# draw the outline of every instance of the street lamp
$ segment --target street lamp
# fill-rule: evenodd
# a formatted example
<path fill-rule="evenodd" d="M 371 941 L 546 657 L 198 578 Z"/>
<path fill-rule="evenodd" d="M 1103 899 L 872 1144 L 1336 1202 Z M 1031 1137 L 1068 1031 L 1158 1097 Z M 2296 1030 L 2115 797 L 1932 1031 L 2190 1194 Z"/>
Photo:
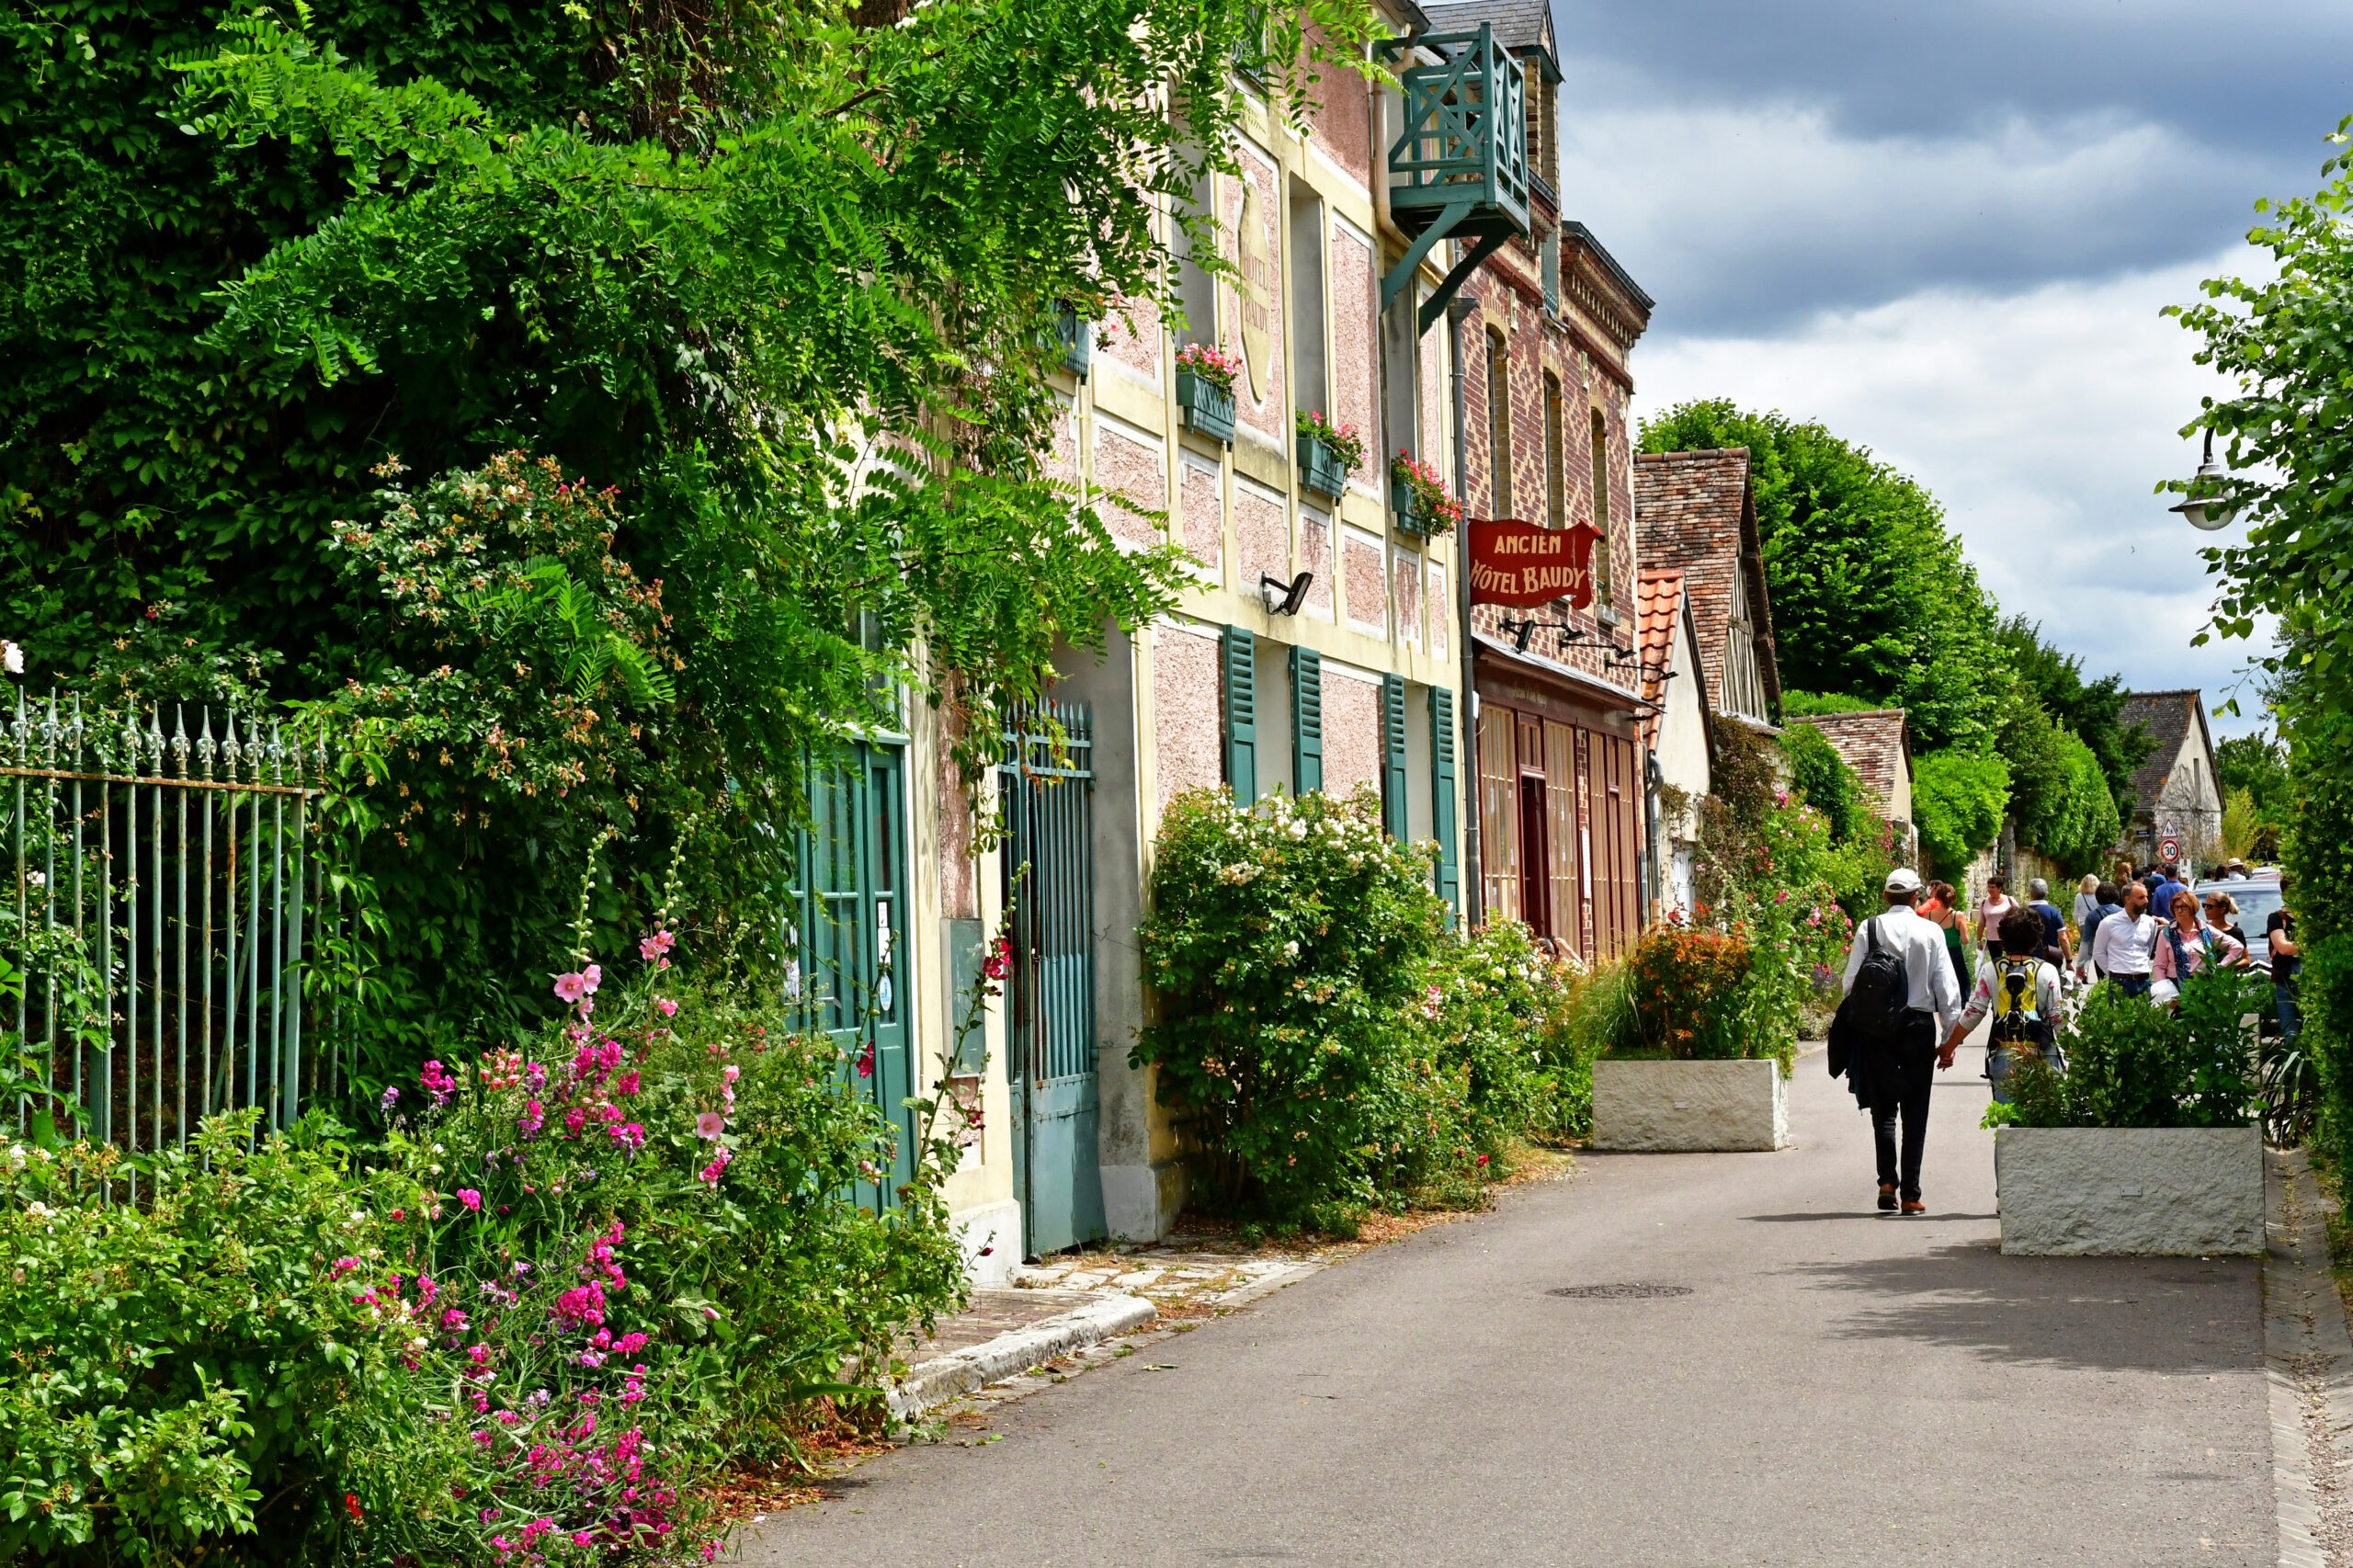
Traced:
<path fill-rule="evenodd" d="M 2210 427 L 2204 434 L 2203 457 L 2200 467 L 2189 485 L 2189 494 L 2184 501 L 2168 509 L 2183 516 L 2194 528 L 2206 531 L 2220 530 L 2232 521 L 2236 510 L 2236 504 L 2217 500 L 2213 493 L 2221 488 L 2224 472 L 2215 461 L 2212 449 L 2212 432 Z"/>

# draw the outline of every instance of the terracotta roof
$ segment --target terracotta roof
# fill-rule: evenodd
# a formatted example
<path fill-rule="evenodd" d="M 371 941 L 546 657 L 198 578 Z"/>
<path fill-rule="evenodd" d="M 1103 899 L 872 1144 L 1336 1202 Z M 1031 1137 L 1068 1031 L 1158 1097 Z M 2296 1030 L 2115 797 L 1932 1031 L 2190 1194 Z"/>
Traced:
<path fill-rule="evenodd" d="M 1654 746 L 1664 707 L 1667 673 L 1674 670 L 1678 640 L 1677 634 L 1684 603 L 1684 577 L 1680 570 L 1645 570 L 1638 572 L 1636 588 L 1636 655 L 1640 665 L 1641 696 L 1654 708 L 1641 723 L 1645 746 Z M 1693 672 L 1678 672 L 1688 679 Z"/>
<path fill-rule="evenodd" d="M 1634 466 L 1637 560 L 1654 569 L 1680 570 L 1690 602 L 1711 707 L 1720 706 L 1724 689 L 1723 653 L 1737 574 L 1745 574 L 1758 668 L 1769 709 L 1778 708 L 1780 697 L 1769 608 L 1745 448 L 1637 455 Z"/>
<path fill-rule="evenodd" d="M 1895 798 L 1899 772 L 1909 773 L 1911 753 L 1906 712 L 1900 709 L 1881 709 L 1836 714 L 1790 718 L 1788 723 L 1807 725 L 1820 731 L 1847 763 L 1877 795 L 1883 813 Z"/>
<path fill-rule="evenodd" d="M 2154 747 L 2131 778 L 2140 811 L 2154 813 L 2159 797 L 2193 725 L 2204 732 L 2205 721 L 2201 692 L 2197 687 L 2156 692 L 2128 694 L 2119 717 L 2120 727 L 2128 730 L 2136 723 L 2144 726 Z M 2210 738 L 2206 744 L 2210 756 L 2212 748 Z"/>

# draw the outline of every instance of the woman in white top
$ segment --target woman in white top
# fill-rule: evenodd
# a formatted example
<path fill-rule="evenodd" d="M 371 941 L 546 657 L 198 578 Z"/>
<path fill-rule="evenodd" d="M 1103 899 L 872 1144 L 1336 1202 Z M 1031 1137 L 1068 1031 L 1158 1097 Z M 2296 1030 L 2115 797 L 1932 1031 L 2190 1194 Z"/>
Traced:
<path fill-rule="evenodd" d="M 2014 955 L 2008 958 L 1990 956 L 1981 961 L 1974 988 L 1946 1043 L 1949 1051 L 1990 1014 L 2004 1017 L 2013 1010 L 2003 994 L 2012 973 L 2018 976 L 2023 993 L 2016 999 L 2020 1030 L 2056 1071 L 2065 1071 L 2058 1039 L 2063 1005 L 2059 969 L 2036 956 L 2042 936 L 2041 916 L 2030 908 L 2013 903 L 1996 949 Z M 2013 1049 L 2001 1040 L 1988 1041 L 1984 1074 L 1992 1084 L 1995 1100 L 2007 1103 L 2006 1080 L 2015 1063 Z"/>
<path fill-rule="evenodd" d="M 2088 917 L 2098 906 L 2097 891 L 2100 880 L 2097 873 L 2086 873 L 2081 881 L 2072 911 L 2072 922 L 2077 931 L 2082 931 Z"/>

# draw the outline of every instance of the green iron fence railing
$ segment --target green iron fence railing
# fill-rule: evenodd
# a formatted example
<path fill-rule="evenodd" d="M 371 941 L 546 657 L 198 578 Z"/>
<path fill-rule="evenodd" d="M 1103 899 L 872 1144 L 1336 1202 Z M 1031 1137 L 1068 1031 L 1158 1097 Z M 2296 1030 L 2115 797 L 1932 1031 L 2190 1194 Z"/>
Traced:
<path fill-rule="evenodd" d="M 279 723 L 190 705 L 121 713 L 56 695 L 33 701 L 19 694 L 12 718 L 0 719 L 0 862 L 13 877 L 13 895 L 0 901 L 0 1027 L 10 1025 L 24 1076 L 40 1078 L 84 1135 L 139 1154 L 185 1143 L 204 1117 L 239 1107 L 258 1108 L 265 1129 L 290 1126 L 308 1097 L 337 1091 L 335 1062 L 316 1051 L 322 1024 L 333 1030 L 335 999 L 303 984 L 308 956 L 340 923 L 340 896 L 309 840 L 326 756 L 289 741 Z M 21 1091 L 14 1110 L 18 1131 L 55 1108 Z"/>

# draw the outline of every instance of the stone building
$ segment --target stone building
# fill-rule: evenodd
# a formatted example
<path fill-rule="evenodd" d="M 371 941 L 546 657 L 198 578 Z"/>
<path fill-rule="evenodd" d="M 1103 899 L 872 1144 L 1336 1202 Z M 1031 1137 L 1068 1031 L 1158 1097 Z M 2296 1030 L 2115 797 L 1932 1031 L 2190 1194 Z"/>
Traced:
<path fill-rule="evenodd" d="M 1464 289 L 1453 330 L 1462 374 L 1461 424 L 1468 509 L 1473 517 L 1511 517 L 1557 529 L 1589 522 L 1600 536 L 1593 550 L 1594 603 L 1582 610 L 1562 601 L 1523 611 L 1482 605 L 1471 610 L 1476 716 L 1478 914 L 1519 919 L 1586 959 L 1616 955 L 1639 930 L 1645 914 L 1647 826 L 1636 628 L 1630 350 L 1647 325 L 1653 301 L 1583 225 L 1561 216 L 1553 91 L 1560 78 L 1550 9 L 1539 0 L 1488 0 L 1427 7 L 1433 31 L 1460 33 L 1484 25 L 1523 63 L 1529 94 L 1530 231 L 1491 255 Z"/>
<path fill-rule="evenodd" d="M 1902 709 L 1883 709 L 1790 719 L 1789 723 L 1807 725 L 1820 731 L 1873 795 L 1876 813 L 1898 830 L 1898 858 L 1916 864 L 1916 838 L 1912 826 L 1913 756 L 1906 712 Z"/>
<path fill-rule="evenodd" d="M 1634 485 L 1640 555 L 1645 569 L 1680 571 L 1691 607 L 1714 716 L 1762 731 L 1773 730 L 1780 700 L 1770 608 L 1745 448 L 1727 449 L 1641 454 L 1635 460 Z"/>
<path fill-rule="evenodd" d="M 2218 851 L 2223 800 L 2215 767 L 2214 751 L 2200 692 L 2195 688 L 2129 695 L 2119 720 L 2126 730 L 2140 724 L 2154 743 L 2154 749 L 2131 777 L 2135 804 L 2119 852 L 2130 856 L 2137 868 L 2162 859 L 2162 846 L 2169 840 L 2177 846 L 2186 864 L 2210 860 Z"/>
<path fill-rule="evenodd" d="M 1699 801 L 1712 791 L 1715 737 L 1711 703 L 1692 603 L 1681 569 L 1644 569 L 1638 574 L 1638 652 L 1645 711 L 1640 726 L 1649 760 L 1647 782 L 1654 802 L 1651 827 L 1652 903 L 1661 914 L 1671 916 L 1693 909 Z"/>

